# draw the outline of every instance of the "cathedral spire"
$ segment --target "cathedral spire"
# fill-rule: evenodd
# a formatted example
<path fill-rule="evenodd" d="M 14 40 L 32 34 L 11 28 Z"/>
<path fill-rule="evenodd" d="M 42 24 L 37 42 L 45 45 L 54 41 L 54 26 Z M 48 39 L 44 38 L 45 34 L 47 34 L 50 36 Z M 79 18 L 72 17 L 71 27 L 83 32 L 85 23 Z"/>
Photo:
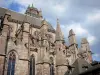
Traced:
<path fill-rule="evenodd" d="M 60 27 L 59 20 L 60 19 L 57 19 L 57 23 L 56 34 L 56 38 L 55 36 L 56 41 L 59 40 L 64 40 L 64 37 Z"/>

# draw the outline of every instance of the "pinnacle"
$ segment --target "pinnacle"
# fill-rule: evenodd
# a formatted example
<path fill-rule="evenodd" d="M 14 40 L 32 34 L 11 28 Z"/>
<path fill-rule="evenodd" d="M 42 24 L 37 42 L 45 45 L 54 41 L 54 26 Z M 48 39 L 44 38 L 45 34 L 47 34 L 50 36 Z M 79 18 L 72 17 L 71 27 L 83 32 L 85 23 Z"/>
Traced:
<path fill-rule="evenodd" d="M 57 23 L 56 34 L 56 40 L 63 40 L 64 37 L 60 27 L 59 20 L 60 19 L 57 19 Z"/>
<path fill-rule="evenodd" d="M 76 34 L 74 32 L 72 28 L 69 32 L 69 36 L 74 35 Z"/>
<path fill-rule="evenodd" d="M 87 39 L 86 38 L 82 38 L 81 43 L 88 43 Z"/>

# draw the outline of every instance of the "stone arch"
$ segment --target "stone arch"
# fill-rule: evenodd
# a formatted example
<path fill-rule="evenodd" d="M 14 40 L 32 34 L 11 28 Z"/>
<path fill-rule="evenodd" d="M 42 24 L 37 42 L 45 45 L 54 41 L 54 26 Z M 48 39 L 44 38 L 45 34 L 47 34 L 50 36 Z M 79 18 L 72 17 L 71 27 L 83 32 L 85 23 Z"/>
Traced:
<path fill-rule="evenodd" d="M 14 65 L 13 64 L 14 71 L 12 71 L 15 73 L 11 74 L 10 75 L 14 75 L 15 74 L 16 70 L 16 65 L 18 61 L 18 54 L 16 50 L 13 49 L 9 51 L 6 56 L 5 67 L 5 75 L 9 75 L 8 73 L 8 68 L 9 70 L 8 66 L 9 68 L 9 63 L 13 63 Z M 10 58 L 11 57 L 11 53 L 13 57 L 14 54 L 15 57 L 14 62 L 14 64 L 12 60 L 14 59 Z M 10 62 L 10 60 L 11 60 L 11 61 Z M 11 71 L 11 70 L 10 69 L 10 71 Z"/>
<path fill-rule="evenodd" d="M 10 50 L 7 54 L 7 58 L 9 56 L 10 52 L 14 52 L 15 53 L 17 58 L 19 58 L 19 56 L 18 52 L 14 49 Z"/>
<path fill-rule="evenodd" d="M 14 75 L 15 73 L 15 68 L 17 56 L 16 52 L 13 50 L 9 52 L 7 58 L 7 75 Z"/>

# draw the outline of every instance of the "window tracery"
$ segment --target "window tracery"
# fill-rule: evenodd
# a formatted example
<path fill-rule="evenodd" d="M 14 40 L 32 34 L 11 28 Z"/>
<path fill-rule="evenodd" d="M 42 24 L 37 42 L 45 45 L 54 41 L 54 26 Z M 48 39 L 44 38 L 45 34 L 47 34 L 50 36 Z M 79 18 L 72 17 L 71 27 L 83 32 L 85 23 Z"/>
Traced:
<path fill-rule="evenodd" d="M 11 52 L 9 56 L 8 65 L 7 75 L 14 75 L 15 69 L 16 57 L 15 53 L 13 52 Z"/>

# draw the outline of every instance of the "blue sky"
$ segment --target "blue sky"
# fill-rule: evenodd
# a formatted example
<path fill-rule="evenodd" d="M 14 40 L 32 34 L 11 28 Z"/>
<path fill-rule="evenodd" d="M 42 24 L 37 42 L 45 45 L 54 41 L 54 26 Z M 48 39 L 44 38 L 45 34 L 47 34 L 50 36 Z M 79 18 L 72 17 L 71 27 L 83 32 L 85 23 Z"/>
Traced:
<path fill-rule="evenodd" d="M 71 29 L 73 29 L 76 34 L 76 36 L 78 44 L 80 44 L 81 39 L 82 37 L 86 37 L 88 40 L 90 44 L 90 47 L 93 53 L 94 53 L 93 58 L 93 60 L 97 60 L 100 61 L 100 45 L 99 47 L 100 43 L 100 34 L 99 36 L 100 30 L 100 0 L 0 0 L 0 7 L 4 7 L 18 12 L 20 13 L 24 13 L 28 5 L 33 3 L 35 7 L 39 9 L 41 8 L 42 10 L 43 17 L 51 23 L 54 28 L 56 27 L 56 19 L 59 18 L 61 27 L 62 30 L 67 41 L 68 39 L 68 31 Z M 67 42 L 68 44 L 68 41 Z"/>

